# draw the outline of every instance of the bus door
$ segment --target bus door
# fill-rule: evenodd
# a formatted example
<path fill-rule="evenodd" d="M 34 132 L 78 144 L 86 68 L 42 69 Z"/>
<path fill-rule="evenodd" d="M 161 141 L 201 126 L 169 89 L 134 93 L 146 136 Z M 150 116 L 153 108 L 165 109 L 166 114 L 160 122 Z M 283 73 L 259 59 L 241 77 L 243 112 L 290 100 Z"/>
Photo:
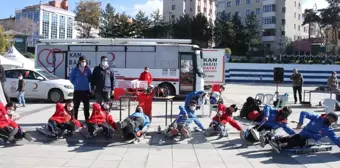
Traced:
<path fill-rule="evenodd" d="M 196 90 L 196 75 L 194 67 L 194 61 L 195 55 L 194 53 L 186 52 L 182 52 L 184 53 L 179 53 L 180 61 L 180 73 L 179 90 L 179 94 L 187 94 Z"/>

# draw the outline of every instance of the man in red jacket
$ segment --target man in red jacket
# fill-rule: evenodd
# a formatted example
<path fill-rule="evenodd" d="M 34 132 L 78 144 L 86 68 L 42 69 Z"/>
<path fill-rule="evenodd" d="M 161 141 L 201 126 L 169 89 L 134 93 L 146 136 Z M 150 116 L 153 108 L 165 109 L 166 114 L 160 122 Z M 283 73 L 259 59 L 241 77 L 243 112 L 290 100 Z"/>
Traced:
<path fill-rule="evenodd" d="M 149 73 L 149 69 L 150 68 L 146 67 L 144 68 L 144 72 L 141 73 L 139 79 L 141 81 L 147 81 L 148 82 L 148 86 L 150 86 L 152 82 L 152 76 L 150 72 Z"/>
<path fill-rule="evenodd" d="M 81 123 L 73 117 L 73 104 L 72 100 L 68 100 L 64 107 L 61 103 L 57 103 L 56 106 L 56 110 L 54 114 L 50 117 L 47 125 L 48 129 L 53 137 L 62 137 L 66 132 L 70 135 L 72 135 L 75 130 L 76 126 L 81 127 L 82 127 Z"/>
<path fill-rule="evenodd" d="M 226 125 L 228 123 L 238 130 L 241 131 L 242 129 L 238 123 L 238 122 L 233 119 L 232 114 L 233 113 L 237 111 L 237 107 L 234 104 L 227 108 L 225 105 L 221 104 L 219 104 L 221 110 L 218 110 L 217 114 L 214 116 L 210 125 L 206 132 L 206 136 L 210 136 L 213 132 L 219 132 L 219 138 L 225 137 L 228 136 Z"/>
<path fill-rule="evenodd" d="M 116 125 L 111 114 L 110 115 L 109 111 L 111 107 L 111 103 L 109 102 L 105 102 L 103 105 L 103 107 L 100 106 L 100 104 L 96 103 L 93 104 L 92 109 L 93 110 L 90 118 L 87 122 L 88 130 L 92 137 L 95 137 L 101 133 L 104 132 L 105 135 L 109 138 L 113 136 L 114 132 L 116 129 Z"/>
<path fill-rule="evenodd" d="M 22 129 L 16 122 L 12 120 L 11 116 L 8 113 L 8 111 L 15 111 L 16 109 L 15 105 L 13 102 L 9 102 L 6 106 L 6 108 L 1 102 L 0 105 L 0 134 L 8 137 L 1 137 L 0 135 L 0 138 L 5 139 L 3 140 L 8 141 L 11 143 L 15 143 L 17 139 L 18 140 L 19 140 L 23 138 L 27 139 L 28 141 L 32 141 L 32 140 L 31 136 Z"/>

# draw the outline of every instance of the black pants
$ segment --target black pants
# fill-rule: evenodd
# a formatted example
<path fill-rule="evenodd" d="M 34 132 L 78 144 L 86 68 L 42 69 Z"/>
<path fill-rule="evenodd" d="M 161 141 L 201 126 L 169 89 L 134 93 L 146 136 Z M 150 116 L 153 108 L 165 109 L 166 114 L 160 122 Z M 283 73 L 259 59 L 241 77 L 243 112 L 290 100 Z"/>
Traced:
<path fill-rule="evenodd" d="M 10 135 L 10 133 L 15 129 L 9 126 L 6 127 L 5 127 L 1 129 L 0 129 L 0 138 L 4 140 L 7 140 L 7 138 L 5 137 L 4 136 L 8 136 Z M 20 127 L 18 127 L 18 131 L 15 135 L 14 138 L 17 139 L 23 139 L 24 135 L 24 133 Z M 2 137 L 1 135 L 3 135 Z"/>
<path fill-rule="evenodd" d="M 5 91 L 4 84 L 4 82 L 0 83 L 2 84 L 2 87 L 5 98 L 7 102 L 7 103 L 11 101 L 10 100 L 8 96 Z"/>
<path fill-rule="evenodd" d="M 56 121 L 50 120 L 48 122 L 48 126 L 49 132 L 50 130 L 52 134 L 59 134 L 63 132 L 65 130 L 67 130 L 71 132 L 75 131 L 75 126 L 74 122 L 71 121 L 69 122 L 58 124 Z"/>
<path fill-rule="evenodd" d="M 296 95 L 298 91 L 299 99 L 300 104 L 302 100 L 302 92 L 301 94 L 302 90 L 302 86 L 293 86 L 293 90 L 295 103 L 297 102 L 297 95 Z"/>
<path fill-rule="evenodd" d="M 285 144 L 284 145 L 282 148 L 291 149 L 289 148 L 299 147 L 303 147 L 305 146 L 307 142 L 307 138 L 300 135 L 300 134 L 296 134 L 294 135 L 283 137 L 282 137 L 278 139 L 281 144 Z"/>
<path fill-rule="evenodd" d="M 125 119 L 121 124 L 122 131 L 124 136 L 126 139 L 130 139 L 134 138 L 134 132 L 136 128 L 138 128 L 142 129 L 144 125 L 144 119 L 139 117 L 135 117 L 131 118 L 129 117 Z M 130 123 L 132 126 L 132 128 L 129 127 Z"/>
<path fill-rule="evenodd" d="M 81 102 L 83 102 L 84 108 L 84 112 L 85 120 L 88 120 L 90 115 L 89 112 L 89 91 L 74 91 L 74 95 L 73 99 L 74 105 L 74 115 L 75 119 L 78 119 L 78 113 L 79 107 Z"/>
<path fill-rule="evenodd" d="M 252 129 L 256 130 L 255 131 L 257 130 L 259 132 L 264 131 L 262 130 L 269 131 L 273 128 L 272 127 L 264 125 L 263 124 L 260 128 L 260 125 L 255 125 Z M 257 140 L 255 140 L 254 136 L 249 132 L 247 137 L 245 138 L 248 140 L 252 142 L 257 142 Z"/>
<path fill-rule="evenodd" d="M 103 128 L 103 132 L 104 134 L 108 134 L 112 132 L 113 132 L 113 128 L 109 125 L 105 123 L 103 124 L 99 124 L 87 123 L 88 131 L 90 134 L 93 134 L 94 131 L 100 127 Z"/>

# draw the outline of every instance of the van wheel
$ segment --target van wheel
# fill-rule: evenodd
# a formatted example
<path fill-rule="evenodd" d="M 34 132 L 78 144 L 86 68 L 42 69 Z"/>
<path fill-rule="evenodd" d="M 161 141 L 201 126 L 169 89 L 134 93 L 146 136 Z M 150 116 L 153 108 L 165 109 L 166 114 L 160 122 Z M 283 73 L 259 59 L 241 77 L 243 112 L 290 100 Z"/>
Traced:
<path fill-rule="evenodd" d="M 50 90 L 48 95 L 48 99 L 54 103 L 58 103 L 63 102 L 64 98 L 63 92 L 61 90 L 57 89 L 53 89 L 51 90 Z"/>

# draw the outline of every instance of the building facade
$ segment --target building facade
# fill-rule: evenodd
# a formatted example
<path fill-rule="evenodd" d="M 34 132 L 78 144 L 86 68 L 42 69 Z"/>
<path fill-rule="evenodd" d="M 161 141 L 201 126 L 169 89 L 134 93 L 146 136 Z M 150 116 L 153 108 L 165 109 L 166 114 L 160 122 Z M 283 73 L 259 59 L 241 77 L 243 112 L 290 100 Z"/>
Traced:
<path fill-rule="evenodd" d="M 308 36 L 308 26 L 302 26 L 303 21 L 302 0 L 217 0 L 216 5 L 216 11 L 217 15 L 221 12 L 225 11 L 227 13 L 232 15 L 237 12 L 238 12 L 244 24 L 247 15 L 253 12 L 258 16 L 259 22 L 261 26 L 259 31 L 262 35 L 261 40 L 265 47 L 277 53 L 279 52 L 283 52 L 286 44 L 292 41 L 309 37 Z"/>
<path fill-rule="evenodd" d="M 195 16 L 200 13 L 207 17 L 208 21 L 212 22 L 213 23 L 216 17 L 215 15 L 216 7 L 216 0 L 163 0 L 163 16 L 165 21 L 167 22 L 171 21 L 172 22 L 176 21 L 177 19 L 186 14 L 187 14 L 192 17 Z"/>
<path fill-rule="evenodd" d="M 42 38 L 47 39 L 68 39 L 75 38 L 74 25 L 75 13 L 68 10 L 67 0 L 58 1 L 54 0 L 56 1 L 51 1 L 47 4 L 42 4 L 25 7 L 25 8 L 20 10 L 16 10 L 15 13 L 16 22 L 20 22 L 21 18 L 27 18 L 33 21 L 36 28 L 32 30 L 32 34 L 28 41 L 28 46 L 35 46 L 37 40 Z"/>

